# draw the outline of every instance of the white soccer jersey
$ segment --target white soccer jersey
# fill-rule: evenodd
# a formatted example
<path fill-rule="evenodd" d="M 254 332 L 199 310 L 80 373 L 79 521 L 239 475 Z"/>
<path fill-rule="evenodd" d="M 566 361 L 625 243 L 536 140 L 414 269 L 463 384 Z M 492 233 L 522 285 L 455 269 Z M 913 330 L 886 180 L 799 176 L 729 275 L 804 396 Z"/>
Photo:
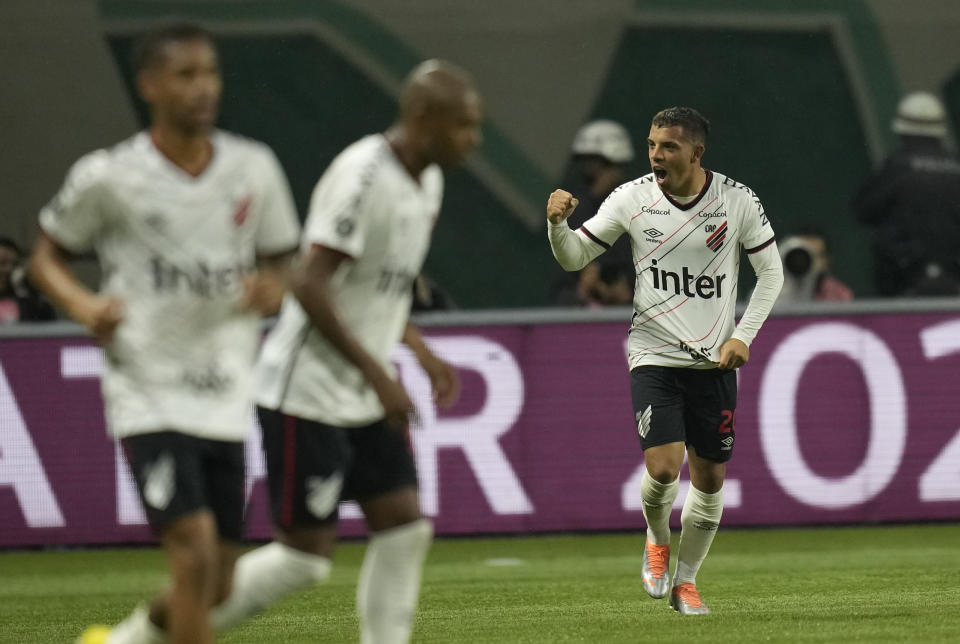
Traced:
<path fill-rule="evenodd" d="M 750 188 L 721 174 L 705 170 L 706 180 L 700 194 L 684 205 L 664 193 L 650 174 L 621 186 L 607 198 L 597 213 L 575 233 L 551 226 L 551 241 L 556 248 L 566 235 L 579 235 L 591 242 L 576 245 L 591 259 L 611 246 L 621 234 L 629 234 L 637 277 L 634 301 L 634 312 L 628 343 L 630 368 L 645 365 L 710 368 L 719 358 L 719 348 L 729 337 L 738 337 L 749 346 L 755 331 L 735 330 L 734 320 L 741 247 L 748 253 L 756 253 L 774 244 L 774 234 L 759 200 Z"/>
<path fill-rule="evenodd" d="M 389 357 L 401 338 L 409 316 L 413 281 L 420 271 L 429 246 L 433 226 L 440 209 L 443 185 L 442 171 L 436 166 L 427 167 L 416 182 L 395 156 L 384 135 L 369 135 L 345 149 L 331 164 L 314 189 L 302 247 L 318 244 L 343 252 L 350 257 L 341 264 L 331 281 L 332 298 L 342 323 L 390 374 L 396 373 Z M 287 295 L 278 322 L 265 343 L 258 367 L 258 404 L 296 416 L 343 427 L 366 425 L 383 417 L 384 412 L 377 396 L 360 371 L 340 354 L 312 324 L 294 296 Z"/>
<path fill-rule="evenodd" d="M 252 369 L 260 337 L 260 316 L 241 310 L 244 277 L 255 269 L 256 255 L 270 255 L 296 249 L 300 229 L 289 187 L 278 161 L 266 145 L 217 130 L 211 138 L 214 151 L 209 167 L 198 177 L 188 175 L 159 152 L 144 131 L 110 149 L 86 154 L 72 168 L 62 189 L 40 215 L 41 228 L 63 248 L 75 253 L 96 252 L 102 268 L 101 292 L 124 300 L 125 316 L 106 352 L 106 368 L 102 382 L 108 426 L 114 437 L 171 429 L 210 439 L 243 440 L 250 427 Z"/>

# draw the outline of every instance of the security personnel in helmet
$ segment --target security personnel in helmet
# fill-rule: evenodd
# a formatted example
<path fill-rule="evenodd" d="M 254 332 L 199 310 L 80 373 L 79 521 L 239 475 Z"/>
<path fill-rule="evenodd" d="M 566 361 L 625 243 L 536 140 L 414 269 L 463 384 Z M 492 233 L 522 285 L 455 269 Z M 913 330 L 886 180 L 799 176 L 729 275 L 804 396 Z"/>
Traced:
<path fill-rule="evenodd" d="M 873 229 L 874 276 L 877 293 L 888 296 L 915 296 L 960 295 L 960 190 L 960 163 L 948 147 L 949 135 L 944 107 L 936 96 L 922 91 L 906 95 L 899 104 L 897 116 L 892 123 L 892 130 L 899 135 L 900 144 L 877 172 L 870 176 L 853 200 L 853 207 L 859 220 Z"/>
<path fill-rule="evenodd" d="M 571 146 L 571 156 L 563 183 L 565 188 L 580 200 L 579 206 L 568 221 L 571 228 L 576 229 L 594 215 L 608 195 L 619 186 L 632 178 L 629 167 L 634 158 L 634 151 L 628 131 L 620 124 L 611 120 L 595 120 L 584 125 L 578 130 Z M 629 305 L 632 300 L 635 275 L 628 236 L 622 236 L 609 251 L 578 273 L 565 273 L 558 278 L 553 287 L 552 300 L 557 305 L 595 307 L 611 305 Z"/>

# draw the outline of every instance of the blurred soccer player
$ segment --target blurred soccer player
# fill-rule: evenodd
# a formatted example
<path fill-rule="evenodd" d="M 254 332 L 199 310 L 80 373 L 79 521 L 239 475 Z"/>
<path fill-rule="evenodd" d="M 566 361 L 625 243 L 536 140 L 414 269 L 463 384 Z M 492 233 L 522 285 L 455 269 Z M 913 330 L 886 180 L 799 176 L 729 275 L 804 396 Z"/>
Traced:
<path fill-rule="evenodd" d="M 606 200 L 597 213 L 574 232 L 566 222 L 578 201 L 562 189 L 550 194 L 547 206 L 549 240 L 557 261 L 567 270 L 578 270 L 606 250 L 624 233 L 630 236 L 636 276 L 633 319 L 629 335 L 629 361 L 633 407 L 646 463 L 640 491 L 648 528 L 642 568 L 642 584 L 651 597 L 662 598 L 669 592 L 670 512 L 678 490 L 680 469 L 686 452 L 692 483 L 681 514 L 682 530 L 671 595 L 671 607 L 684 614 L 708 614 L 695 585 L 696 574 L 711 545 L 722 514 L 722 490 L 726 466 L 735 445 L 736 369 L 748 361 L 750 344 L 774 304 L 783 282 L 782 268 L 771 227 L 756 194 L 746 186 L 701 166 L 710 123 L 693 109 L 678 106 L 655 114 L 647 142 L 652 173 L 618 187 Z M 734 321 L 740 249 L 744 248 L 757 275 L 757 285 L 739 325 Z"/>
<path fill-rule="evenodd" d="M 338 501 L 355 498 L 364 513 L 370 538 L 358 585 L 357 602 L 363 643 L 400 643 L 409 640 L 419 591 L 422 564 L 432 539 L 432 524 L 421 516 L 415 467 L 406 432 L 412 405 L 391 364 L 391 353 L 401 339 L 412 349 L 431 380 L 438 405 L 451 405 L 459 391 L 455 370 L 431 353 L 408 320 L 413 282 L 420 273 L 440 207 L 443 184 L 442 168 L 459 164 L 480 141 L 481 100 L 467 74 L 447 62 L 427 61 L 413 70 L 402 89 L 398 121 L 384 133 L 367 136 L 346 148 L 332 163 L 315 187 L 301 247 L 302 259 L 294 272 L 292 294 L 285 298 L 279 322 L 266 341 L 258 370 L 258 410 L 262 426 L 276 541 L 243 556 L 238 563 L 234 594 L 213 614 L 216 628 L 225 628 L 258 611 L 288 593 L 326 579 L 335 545 Z"/>
<path fill-rule="evenodd" d="M 83 324 L 104 348 L 107 363 L 102 385 L 110 434 L 121 440 L 151 525 L 166 549 L 172 581 L 168 591 L 112 629 L 92 627 L 80 638 L 83 644 L 144 642 L 206 643 L 214 641 L 208 610 L 228 593 L 242 527 L 244 496 L 243 440 L 250 426 L 251 374 L 260 337 L 260 316 L 279 309 L 287 277 L 287 259 L 298 243 L 299 228 L 289 188 L 279 163 L 267 146 L 213 128 L 222 86 L 216 51 L 209 33 L 192 25 L 171 25 L 150 32 L 138 42 L 135 57 L 137 88 L 150 108 L 151 128 L 111 148 L 86 155 L 73 166 L 61 190 L 39 216 L 43 233 L 34 250 L 30 269 L 39 286 L 77 321 Z M 67 263 L 72 254 L 96 251 L 104 274 L 100 293 L 91 292 L 76 279 Z"/>

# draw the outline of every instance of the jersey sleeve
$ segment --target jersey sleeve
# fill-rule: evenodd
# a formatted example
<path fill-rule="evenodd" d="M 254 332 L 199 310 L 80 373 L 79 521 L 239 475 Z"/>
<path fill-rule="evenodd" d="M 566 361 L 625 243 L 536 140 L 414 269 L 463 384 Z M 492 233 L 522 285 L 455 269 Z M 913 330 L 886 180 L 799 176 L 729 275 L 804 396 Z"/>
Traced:
<path fill-rule="evenodd" d="M 103 180 L 109 173 L 108 153 L 103 149 L 85 156 L 75 163 L 69 171 L 62 187 L 50 202 L 39 213 L 39 223 L 42 230 L 64 249 L 74 253 L 83 253 L 92 250 L 108 221 L 108 188 Z"/>
<path fill-rule="evenodd" d="M 264 178 L 260 203 L 261 210 L 256 236 L 256 250 L 259 255 L 272 255 L 295 249 L 299 240 L 300 228 L 295 206 L 288 182 L 281 166 L 274 153 L 267 148 L 264 160 Z"/>
<path fill-rule="evenodd" d="M 771 239 L 771 243 L 748 256 L 757 278 L 757 282 L 744 313 L 731 336 L 738 339 L 749 347 L 776 302 L 783 284 L 783 273 L 782 264 L 776 243 Z"/>
<path fill-rule="evenodd" d="M 610 249 L 620 236 L 626 232 L 628 227 L 625 223 L 629 221 L 626 202 L 628 194 L 626 190 L 618 189 L 609 195 L 603 202 L 595 215 L 583 223 L 577 231 L 605 251 Z"/>
<path fill-rule="evenodd" d="M 348 158 L 341 157 L 335 160 L 318 182 L 311 199 L 305 234 L 305 240 L 309 243 L 322 245 L 339 251 L 355 259 L 363 253 L 374 195 L 370 189 L 378 167 L 372 162 L 365 167 L 359 167 Z"/>
<path fill-rule="evenodd" d="M 740 243 L 748 254 L 756 253 L 774 242 L 775 236 L 763 206 L 759 199 L 753 191 L 748 189 L 742 195 L 743 201 L 741 207 L 741 233 Z"/>

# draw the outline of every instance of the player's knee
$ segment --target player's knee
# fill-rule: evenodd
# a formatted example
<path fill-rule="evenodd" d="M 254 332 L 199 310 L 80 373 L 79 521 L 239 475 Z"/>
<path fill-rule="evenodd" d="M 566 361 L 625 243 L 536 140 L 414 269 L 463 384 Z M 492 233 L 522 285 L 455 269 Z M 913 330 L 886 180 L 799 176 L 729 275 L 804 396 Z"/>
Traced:
<path fill-rule="evenodd" d="M 704 493 L 711 494 L 718 492 L 723 487 L 726 469 L 726 464 L 711 461 L 698 457 L 694 457 L 690 459 L 690 470 L 691 482 L 694 487 Z"/>
<path fill-rule="evenodd" d="M 713 494 L 720 491 L 723 487 L 724 482 L 724 478 L 721 474 L 720 476 L 706 474 L 698 477 L 691 476 L 691 482 L 694 488 L 705 494 Z"/>
<path fill-rule="evenodd" d="M 665 467 L 652 469 L 648 468 L 648 472 L 653 480 L 661 484 L 668 485 L 677 479 L 679 473 L 679 469 L 675 470 L 672 468 Z"/>
<path fill-rule="evenodd" d="M 684 452 L 682 443 L 673 443 L 649 448 L 644 453 L 646 470 L 650 477 L 657 482 L 666 485 L 670 484 L 678 478 L 683 462 Z"/>
<path fill-rule="evenodd" d="M 672 459 L 666 459 L 662 458 L 656 459 L 647 458 L 645 466 L 648 474 L 656 482 L 667 486 L 677 480 L 682 463 L 682 460 L 678 462 Z"/>

